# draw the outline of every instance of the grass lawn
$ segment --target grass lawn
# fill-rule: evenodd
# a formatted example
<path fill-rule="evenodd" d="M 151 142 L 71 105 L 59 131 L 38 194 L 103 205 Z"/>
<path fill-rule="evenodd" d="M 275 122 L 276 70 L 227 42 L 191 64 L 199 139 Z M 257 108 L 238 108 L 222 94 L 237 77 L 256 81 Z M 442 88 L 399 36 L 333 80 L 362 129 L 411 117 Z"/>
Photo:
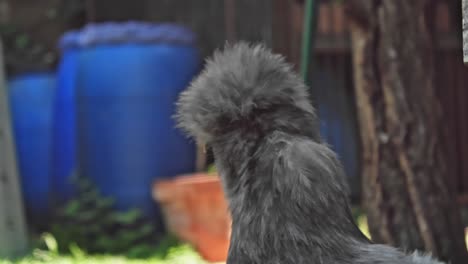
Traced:
<path fill-rule="evenodd" d="M 54 241 L 49 241 L 47 246 L 50 250 L 41 250 L 37 249 L 29 256 L 19 260 L 14 261 L 4 260 L 0 260 L 0 264 L 84 264 L 150 264 L 208 264 L 188 245 L 180 245 L 170 248 L 165 256 L 156 256 L 145 259 L 133 259 L 123 256 L 100 255 L 92 256 L 86 254 L 78 248 L 73 249 L 71 255 L 61 255 L 57 253 L 57 246 L 54 245 Z M 369 233 L 365 216 L 361 216 L 357 218 L 358 225 L 365 235 L 369 237 Z M 468 244 L 468 233 L 467 231 L 466 236 L 467 246 Z"/>
<path fill-rule="evenodd" d="M 185 244 L 172 245 L 168 247 L 163 246 L 159 248 L 156 248 L 150 253 L 155 254 L 147 258 L 142 258 L 138 259 L 125 256 L 113 255 L 89 255 L 76 246 L 70 247 L 70 255 L 59 254 L 57 242 L 53 236 L 47 234 L 42 237 L 46 245 L 46 249 L 34 249 L 30 255 L 18 260 L 4 260 L 0 259 L 0 264 L 86 264 L 144 264 L 148 263 L 155 264 L 207 264 L 198 254 L 193 248 Z"/>
<path fill-rule="evenodd" d="M 144 264 L 148 263 L 155 264 L 207 264 L 188 246 L 181 246 L 176 248 L 172 248 L 166 257 L 153 257 L 146 259 L 132 259 L 122 256 L 107 256 L 103 255 L 97 256 L 90 256 L 82 253 L 74 254 L 68 256 L 55 254 L 55 253 L 48 251 L 35 250 L 34 253 L 27 257 L 16 261 L 0 260 L 0 264 L 79 264 Z"/>

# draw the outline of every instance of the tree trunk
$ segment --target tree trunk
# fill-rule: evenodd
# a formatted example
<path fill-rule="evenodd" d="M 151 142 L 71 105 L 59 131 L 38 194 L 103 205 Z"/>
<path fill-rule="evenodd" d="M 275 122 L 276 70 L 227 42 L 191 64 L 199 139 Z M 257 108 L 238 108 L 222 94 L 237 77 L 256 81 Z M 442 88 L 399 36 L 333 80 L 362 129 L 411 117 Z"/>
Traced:
<path fill-rule="evenodd" d="M 411 250 L 418 249 L 432 252 L 436 256 L 455 264 L 468 263 L 468 256 L 464 240 L 462 225 L 453 190 L 449 190 L 445 179 L 447 162 L 441 144 L 440 129 L 444 126 L 438 101 L 435 97 L 433 51 L 430 31 L 424 14 L 430 0 L 394 0 L 390 1 L 374 0 L 348 0 L 348 11 L 351 23 L 355 88 L 363 153 L 362 159 L 364 200 L 368 215 L 370 232 L 374 241 L 389 244 Z"/>

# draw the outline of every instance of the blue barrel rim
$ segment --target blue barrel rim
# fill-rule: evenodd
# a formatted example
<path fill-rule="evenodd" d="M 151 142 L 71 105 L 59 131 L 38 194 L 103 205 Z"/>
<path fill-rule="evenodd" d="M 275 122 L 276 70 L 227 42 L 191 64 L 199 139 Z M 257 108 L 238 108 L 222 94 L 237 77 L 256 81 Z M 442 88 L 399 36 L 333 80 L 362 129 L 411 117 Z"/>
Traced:
<path fill-rule="evenodd" d="M 131 22 L 113 22 L 91 23 L 79 30 L 75 30 L 67 32 L 59 39 L 59 47 L 62 51 L 70 49 L 77 49 L 106 44 L 154 44 L 161 43 L 185 45 L 194 45 L 196 41 L 196 36 L 194 32 L 188 28 L 178 24 L 170 23 L 153 23 L 129 21 Z"/>

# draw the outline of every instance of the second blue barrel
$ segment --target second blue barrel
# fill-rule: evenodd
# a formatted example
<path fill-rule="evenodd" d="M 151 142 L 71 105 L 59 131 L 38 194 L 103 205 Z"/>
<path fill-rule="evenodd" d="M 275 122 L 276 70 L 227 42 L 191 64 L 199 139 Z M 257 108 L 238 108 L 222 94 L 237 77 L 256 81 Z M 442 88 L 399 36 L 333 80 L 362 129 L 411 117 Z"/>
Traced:
<path fill-rule="evenodd" d="M 78 45 L 79 53 L 76 80 L 77 140 L 79 173 L 92 179 L 104 195 L 114 197 L 119 209 L 141 208 L 147 216 L 154 216 L 155 206 L 151 196 L 151 186 L 155 179 L 163 177 L 170 177 L 194 171 L 195 163 L 195 145 L 186 138 L 175 126 L 173 115 L 175 111 L 175 103 L 180 92 L 187 87 L 200 67 L 200 59 L 194 44 L 194 36 L 192 32 L 176 25 L 166 24 L 122 23 L 118 24 L 97 24 L 88 26 L 71 39 L 69 45 Z"/>
<path fill-rule="evenodd" d="M 47 223 L 50 209 L 49 200 L 50 193 L 51 155 L 52 107 L 55 90 L 55 73 L 49 72 L 35 72 L 31 73 L 25 73 L 12 77 L 9 81 L 9 97 L 19 170 L 23 196 L 28 217 L 28 219 L 32 224 L 40 226 Z"/>

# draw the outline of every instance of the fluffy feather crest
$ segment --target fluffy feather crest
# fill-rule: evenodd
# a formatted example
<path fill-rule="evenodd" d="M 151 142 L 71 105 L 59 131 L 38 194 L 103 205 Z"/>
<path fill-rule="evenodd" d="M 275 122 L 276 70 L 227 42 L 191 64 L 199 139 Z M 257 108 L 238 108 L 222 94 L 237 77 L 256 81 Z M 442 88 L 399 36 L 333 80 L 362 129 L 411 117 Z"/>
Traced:
<path fill-rule="evenodd" d="M 289 108 L 291 112 L 298 111 L 308 113 L 315 118 L 314 110 L 308 99 L 307 88 L 286 62 L 282 56 L 274 54 L 262 45 L 253 45 L 242 42 L 234 45 L 227 45 L 223 51 L 217 51 L 212 58 L 208 60 L 204 71 L 195 79 L 187 90 L 182 93 L 177 104 L 178 110 L 176 117 L 178 122 L 178 126 L 185 130 L 190 135 L 205 142 L 209 141 L 230 129 L 236 129 L 240 124 L 251 127 L 260 122 L 258 117 L 263 113 L 272 116 L 277 112 Z M 295 126 L 298 122 L 292 122 L 288 124 L 280 124 L 284 126 Z M 269 128 L 280 125 L 272 121 Z M 314 119 L 307 119 L 310 124 Z M 262 125 L 265 129 L 266 125 L 264 121 Z M 268 119 L 263 116 L 262 121 Z M 283 117 L 282 122 L 288 119 Z"/>

